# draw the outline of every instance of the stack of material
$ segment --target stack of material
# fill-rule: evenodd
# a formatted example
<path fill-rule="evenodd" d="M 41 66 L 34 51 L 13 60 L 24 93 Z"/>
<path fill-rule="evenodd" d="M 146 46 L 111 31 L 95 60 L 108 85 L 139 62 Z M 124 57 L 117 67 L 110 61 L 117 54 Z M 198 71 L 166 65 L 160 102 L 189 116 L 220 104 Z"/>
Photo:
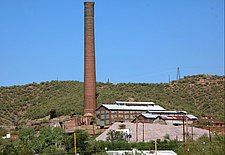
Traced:
<path fill-rule="evenodd" d="M 143 123 L 138 123 L 138 128 L 137 139 L 136 136 L 136 123 L 129 123 L 131 122 L 122 123 L 116 122 L 100 135 L 95 139 L 97 140 L 101 140 L 106 141 L 107 135 L 107 133 L 111 130 L 115 130 L 119 129 L 121 124 L 123 124 L 127 127 L 124 128 L 130 129 L 131 133 L 131 137 L 130 140 L 131 142 L 135 142 L 136 140 L 140 142 L 143 141 L 143 136 L 145 142 L 159 139 L 163 140 L 169 136 L 169 137 L 171 140 L 175 140 L 182 141 L 183 137 L 183 126 L 166 125 L 156 124 L 145 123 L 144 126 L 144 131 L 143 128 Z M 208 135 L 208 130 L 203 129 L 194 127 L 188 127 L 188 133 L 191 138 L 193 135 L 193 139 L 195 140 L 204 135 Z M 144 132 L 144 137 L 143 135 Z"/>

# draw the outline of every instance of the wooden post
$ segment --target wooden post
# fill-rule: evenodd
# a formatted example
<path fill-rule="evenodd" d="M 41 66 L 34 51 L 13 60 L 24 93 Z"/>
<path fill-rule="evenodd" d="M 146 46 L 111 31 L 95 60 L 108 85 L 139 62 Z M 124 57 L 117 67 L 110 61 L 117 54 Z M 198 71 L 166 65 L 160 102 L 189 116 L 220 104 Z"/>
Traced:
<path fill-rule="evenodd" d="M 93 127 L 93 134 L 95 137 L 95 130 L 94 121 L 92 125 Z"/>
<path fill-rule="evenodd" d="M 212 144 L 211 141 L 212 143 L 211 136 L 211 129 L 209 124 L 209 134 L 210 146 L 210 155 L 212 154 Z"/>
<path fill-rule="evenodd" d="M 76 127 L 77 117 L 75 115 L 74 120 L 74 155 L 76 155 L 77 151 L 76 153 L 77 150 L 76 149 L 76 135 L 75 131 Z"/>
<path fill-rule="evenodd" d="M 211 143 L 211 129 L 209 125 L 209 139 Z"/>
<path fill-rule="evenodd" d="M 186 141 L 185 149 L 186 147 L 186 153 L 189 155 L 188 141 L 189 132 L 188 127 L 188 117 L 187 116 L 185 117 L 186 121 L 186 135 L 185 133 L 186 137 L 185 139 L 186 139 L 185 143 Z"/>
<path fill-rule="evenodd" d="M 155 140 L 155 155 L 157 155 L 157 140 Z"/>
<path fill-rule="evenodd" d="M 183 116 L 183 147 L 184 155 L 186 154 L 186 149 L 185 142 L 186 144 L 185 136 L 185 132 L 184 121 L 185 123 L 184 118 L 184 113 Z"/>
<path fill-rule="evenodd" d="M 136 142 L 138 142 L 138 117 L 136 115 Z"/>
<path fill-rule="evenodd" d="M 143 143 L 144 141 L 144 136 L 145 132 L 144 127 L 144 119 L 143 122 Z"/>
<path fill-rule="evenodd" d="M 78 154 L 77 153 L 76 144 L 76 133 L 74 131 L 74 155 Z"/>

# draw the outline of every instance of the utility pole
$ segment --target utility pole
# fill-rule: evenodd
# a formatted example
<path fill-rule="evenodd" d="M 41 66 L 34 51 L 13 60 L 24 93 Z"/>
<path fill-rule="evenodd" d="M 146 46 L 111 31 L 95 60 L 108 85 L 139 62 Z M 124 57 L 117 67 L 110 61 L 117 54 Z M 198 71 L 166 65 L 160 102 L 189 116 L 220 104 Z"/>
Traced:
<path fill-rule="evenodd" d="M 92 125 L 93 129 L 93 134 L 95 137 L 95 128 L 94 121 Z"/>
<path fill-rule="evenodd" d="M 144 141 L 144 136 L 145 132 L 144 127 L 144 119 L 143 122 L 143 143 Z"/>
<path fill-rule="evenodd" d="M 211 130 L 210 125 L 206 125 L 209 127 L 209 139 L 211 143 Z"/>
<path fill-rule="evenodd" d="M 189 134 L 188 125 L 188 117 L 186 115 L 186 135 L 185 133 L 186 137 L 185 139 L 187 140 L 185 141 L 186 143 L 185 147 L 186 145 L 186 151 L 188 155 L 189 155 L 188 141 L 189 137 L 188 139 Z"/>
<path fill-rule="evenodd" d="M 92 128 L 93 134 L 95 137 L 95 126 L 96 122 L 96 118 L 95 114 L 92 118 Z"/>
<path fill-rule="evenodd" d="M 136 142 L 138 142 L 138 116 L 136 116 Z"/>
<path fill-rule="evenodd" d="M 168 79 L 169 85 L 171 81 L 170 80 L 170 75 L 168 75 Z"/>
<path fill-rule="evenodd" d="M 186 145 L 185 142 L 186 144 L 185 136 L 185 132 L 184 121 L 185 123 L 184 118 L 184 113 L 183 116 L 183 145 L 184 155 L 186 155 Z"/>
<path fill-rule="evenodd" d="M 209 128 L 209 134 L 210 146 L 210 154 L 212 154 L 212 145 L 211 141 L 212 143 L 211 136 L 211 131 L 210 124 L 206 126 L 210 127 Z"/>
<path fill-rule="evenodd" d="M 155 140 L 155 155 L 157 155 L 157 140 Z"/>
<path fill-rule="evenodd" d="M 74 155 L 78 154 L 77 153 L 76 142 L 76 133 L 74 131 Z"/>

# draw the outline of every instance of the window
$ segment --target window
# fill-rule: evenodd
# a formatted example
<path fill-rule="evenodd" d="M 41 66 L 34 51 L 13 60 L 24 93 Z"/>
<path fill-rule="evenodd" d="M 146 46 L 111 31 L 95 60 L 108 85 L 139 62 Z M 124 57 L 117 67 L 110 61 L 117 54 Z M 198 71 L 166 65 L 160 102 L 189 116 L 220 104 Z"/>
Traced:
<path fill-rule="evenodd" d="M 105 119 L 105 115 L 103 114 L 101 114 L 101 119 L 104 120 Z"/>
<path fill-rule="evenodd" d="M 130 119 L 132 120 L 136 117 L 134 115 L 130 115 Z"/>
<path fill-rule="evenodd" d="M 110 113 L 106 114 L 106 119 L 109 119 L 109 114 Z"/>
<path fill-rule="evenodd" d="M 124 111 L 125 114 L 129 114 L 129 111 Z"/>
<path fill-rule="evenodd" d="M 137 113 L 134 111 L 130 111 L 131 116 L 132 115 L 135 115 Z"/>
<path fill-rule="evenodd" d="M 123 120 L 124 119 L 124 115 L 122 114 L 118 115 L 118 119 L 117 117 L 118 120 Z"/>
<path fill-rule="evenodd" d="M 123 114 L 125 112 L 121 111 L 118 111 L 119 114 Z"/>
<path fill-rule="evenodd" d="M 129 120 L 129 115 L 125 115 L 125 119 L 128 120 Z"/>
<path fill-rule="evenodd" d="M 105 110 L 101 110 L 100 113 L 103 114 L 105 113 Z"/>
<path fill-rule="evenodd" d="M 117 111 L 111 111 L 112 114 L 117 114 Z"/>
<path fill-rule="evenodd" d="M 111 119 L 113 119 L 117 117 L 117 115 L 113 114 L 111 114 Z"/>

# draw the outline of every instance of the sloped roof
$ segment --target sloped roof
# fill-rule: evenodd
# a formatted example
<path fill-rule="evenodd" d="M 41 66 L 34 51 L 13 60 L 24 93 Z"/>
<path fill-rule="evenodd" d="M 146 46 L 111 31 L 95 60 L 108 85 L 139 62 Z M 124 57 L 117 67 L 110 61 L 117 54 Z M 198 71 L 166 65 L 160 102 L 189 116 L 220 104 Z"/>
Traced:
<path fill-rule="evenodd" d="M 142 106 L 144 105 L 134 106 L 136 105 L 128 106 L 124 105 L 110 104 L 104 104 L 100 105 L 110 110 L 124 110 L 137 111 L 141 111 L 156 110 L 165 110 L 164 108 L 158 105 L 150 105 Z"/>
<path fill-rule="evenodd" d="M 187 114 L 187 112 L 185 111 L 181 111 L 169 110 L 157 111 L 153 111 L 149 110 L 148 113 L 157 114 Z"/>
<path fill-rule="evenodd" d="M 141 115 L 148 119 L 150 119 L 157 118 L 158 116 L 162 118 L 162 119 L 169 120 L 182 120 L 183 118 L 183 115 L 182 116 L 179 112 L 177 114 L 177 111 L 168 111 L 164 110 L 166 111 L 149 111 L 146 113 L 142 113 Z M 187 114 L 185 115 L 184 116 L 187 117 L 187 118 L 192 120 L 196 120 L 199 119 L 195 116 L 191 114 Z M 187 113 L 184 111 L 183 111 L 183 112 Z M 171 114 L 173 115 L 170 115 Z"/>
<path fill-rule="evenodd" d="M 152 102 L 133 102 L 119 101 L 114 102 L 117 104 L 135 104 L 139 105 L 137 104 L 146 105 L 153 105 L 156 103 Z"/>
<path fill-rule="evenodd" d="M 158 117 L 159 115 L 150 114 L 148 113 L 142 113 L 141 115 L 145 117 L 146 118 L 150 119 L 154 119 Z"/>
<path fill-rule="evenodd" d="M 183 118 L 183 116 L 181 115 L 172 115 L 174 116 L 168 115 L 159 115 L 162 119 L 167 120 L 182 120 Z M 193 115 L 189 114 L 189 115 L 184 116 L 188 118 L 187 119 L 195 120 L 198 118 Z"/>
<path fill-rule="evenodd" d="M 199 119 L 197 117 L 191 114 L 189 114 L 185 116 L 189 117 L 187 118 L 194 119 Z"/>

